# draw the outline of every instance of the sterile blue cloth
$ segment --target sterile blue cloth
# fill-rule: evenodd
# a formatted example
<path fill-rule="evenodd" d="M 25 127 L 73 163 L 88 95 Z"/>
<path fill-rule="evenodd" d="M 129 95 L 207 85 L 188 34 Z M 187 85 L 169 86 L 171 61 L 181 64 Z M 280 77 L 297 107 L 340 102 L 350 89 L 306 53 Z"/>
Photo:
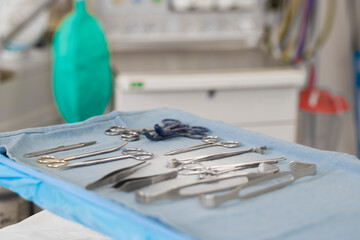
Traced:
<path fill-rule="evenodd" d="M 0 157 L 0 185 L 10 189 L 54 213 L 63 217 L 80 223 L 115 239 L 345 239 L 357 239 L 360 235 L 360 186 L 360 162 L 356 157 L 345 154 L 317 150 L 241 129 L 223 122 L 207 120 L 179 110 L 164 108 L 138 112 L 113 112 L 109 114 L 92 118 L 84 122 L 24 130 L 0 134 L 0 151 L 7 156 Z M 149 204 L 136 203 L 134 193 L 121 192 L 106 186 L 93 191 L 84 190 L 84 186 L 114 170 L 137 164 L 136 160 L 130 159 L 71 169 L 51 169 L 36 162 L 35 158 L 23 158 L 23 154 L 52 147 L 96 140 L 96 144 L 91 146 L 54 154 L 61 157 L 113 147 L 123 142 L 119 136 L 109 136 L 104 134 L 105 130 L 114 125 L 121 125 L 133 128 L 148 128 L 166 118 L 174 118 L 194 126 L 204 126 L 211 130 L 211 135 L 219 136 L 224 140 L 240 141 L 242 145 L 239 150 L 256 146 L 266 145 L 268 149 L 264 155 L 252 153 L 214 161 L 205 164 L 214 165 L 287 156 L 287 160 L 276 164 L 283 170 L 288 170 L 289 161 L 298 161 L 315 163 L 317 167 L 317 175 L 297 180 L 286 187 L 254 198 L 231 201 L 215 209 L 208 209 L 201 206 L 196 197 L 176 200 L 164 200 Z M 169 171 L 165 164 L 171 157 L 162 156 L 165 152 L 182 147 L 200 144 L 200 140 L 179 137 L 157 142 L 151 141 L 142 136 L 139 141 L 129 143 L 127 147 L 139 147 L 156 155 L 150 165 L 136 172 L 133 176 L 140 176 Z M 193 181 L 195 176 L 179 176 L 178 178 L 146 188 L 145 191 L 155 191 L 187 181 Z M 214 153 L 233 151 L 219 147 L 212 147 L 175 156 L 180 159 L 191 156 L 199 156 Z M 120 150 L 106 156 L 122 154 Z M 82 162 L 82 158 L 73 162 Z"/>

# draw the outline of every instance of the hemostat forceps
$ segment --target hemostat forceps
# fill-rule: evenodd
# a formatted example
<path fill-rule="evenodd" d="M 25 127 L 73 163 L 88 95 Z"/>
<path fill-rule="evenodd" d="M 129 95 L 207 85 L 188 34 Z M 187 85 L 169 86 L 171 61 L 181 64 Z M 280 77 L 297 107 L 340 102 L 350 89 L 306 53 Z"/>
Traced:
<path fill-rule="evenodd" d="M 170 168 L 175 168 L 179 166 L 184 165 L 191 164 L 203 161 L 208 161 L 220 159 L 222 158 L 234 156 L 246 153 L 253 152 L 263 154 L 264 150 L 267 150 L 266 146 L 261 146 L 259 147 L 249 148 L 249 149 L 238 151 L 223 153 L 208 155 L 197 157 L 188 158 L 180 160 L 179 160 L 175 158 L 168 161 L 167 166 Z"/>
<path fill-rule="evenodd" d="M 261 177 L 268 174 L 272 174 L 277 171 L 278 171 L 278 167 L 272 166 L 269 168 L 262 166 L 267 163 L 261 163 L 258 168 L 260 172 L 248 173 L 239 173 L 231 175 L 225 176 L 214 176 L 210 178 L 198 180 L 194 182 L 188 183 L 158 192 L 151 193 L 147 192 L 140 191 L 140 190 L 136 192 L 136 200 L 141 203 L 151 203 L 163 199 L 173 199 L 186 198 L 196 196 L 202 194 L 213 192 L 213 189 L 204 189 L 199 191 L 193 192 L 181 191 L 189 187 L 190 187 L 202 184 L 206 184 L 208 187 L 210 183 L 215 183 L 221 181 L 235 178 L 239 178 L 240 183 L 238 182 L 234 185 L 231 186 L 235 187 L 241 184 L 245 184 L 251 179 Z M 225 188 L 232 188 L 229 185 Z M 266 170 L 266 172 L 261 172 L 262 170 Z M 220 189 L 218 188 L 215 190 L 217 191 Z"/>
<path fill-rule="evenodd" d="M 108 157 L 97 159 L 87 160 L 82 162 L 70 164 L 63 166 L 67 168 L 78 167 L 87 166 L 96 164 L 103 163 L 111 161 L 127 159 L 128 158 L 132 158 L 139 161 L 144 161 L 152 159 L 155 155 L 153 153 L 145 152 L 142 149 L 138 148 L 124 148 L 126 149 L 122 150 L 123 155 L 118 156 Z"/>
<path fill-rule="evenodd" d="M 232 164 L 221 165 L 215 166 L 204 166 L 200 163 L 195 164 L 198 166 L 185 165 L 178 170 L 180 175 L 199 175 L 199 178 L 203 178 L 206 176 L 210 176 L 223 174 L 234 171 L 243 170 L 245 169 L 259 166 L 262 162 L 263 163 L 271 164 L 279 162 L 287 159 L 285 157 L 281 157 L 279 158 L 269 159 L 259 160 L 247 162 Z"/>
<path fill-rule="evenodd" d="M 98 180 L 86 186 L 86 189 L 92 190 L 108 184 L 114 183 L 116 184 L 112 186 L 118 190 L 128 192 L 133 191 L 146 186 L 177 177 L 177 171 L 173 171 L 165 173 L 155 174 L 155 175 L 139 177 L 124 179 L 132 174 L 138 170 L 150 164 L 149 162 L 145 161 L 137 164 L 133 166 L 114 171 L 110 173 Z"/>
<path fill-rule="evenodd" d="M 221 139 L 217 136 L 207 136 L 202 138 L 202 142 L 203 140 L 205 143 L 197 145 L 190 147 L 174 150 L 166 153 L 163 155 L 173 155 L 187 152 L 203 148 L 214 146 L 220 146 L 228 148 L 234 148 L 240 146 L 241 144 L 240 142 L 234 141 L 219 142 L 220 140 Z"/>
<path fill-rule="evenodd" d="M 56 158 L 55 156 L 49 155 L 42 156 L 37 159 L 37 162 L 42 163 L 47 165 L 47 167 L 54 168 L 64 167 L 64 166 L 68 165 L 68 161 L 98 155 L 107 153 L 115 151 L 121 148 L 127 144 L 127 142 L 124 143 L 118 146 L 112 148 L 91 152 L 62 158 Z"/>

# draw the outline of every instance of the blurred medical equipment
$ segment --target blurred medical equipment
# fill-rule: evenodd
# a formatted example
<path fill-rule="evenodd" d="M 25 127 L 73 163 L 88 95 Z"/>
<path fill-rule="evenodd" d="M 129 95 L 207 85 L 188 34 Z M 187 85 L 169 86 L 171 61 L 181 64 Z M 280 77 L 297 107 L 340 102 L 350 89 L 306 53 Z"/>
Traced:
<path fill-rule="evenodd" d="M 68 165 L 68 161 L 70 161 L 82 158 L 104 154 L 111 152 L 117 151 L 118 150 L 127 144 L 127 142 L 124 143 L 118 146 L 107 149 L 90 152 L 72 156 L 62 158 L 58 158 L 54 156 L 48 155 L 42 156 L 37 159 L 37 162 L 44 164 L 48 167 L 53 168 L 60 168 Z"/>
<path fill-rule="evenodd" d="M 24 154 L 23 157 L 27 158 L 34 157 L 42 155 L 49 154 L 62 151 L 66 151 L 79 148 L 88 146 L 92 145 L 96 143 L 96 141 L 91 141 L 89 142 L 84 142 L 75 144 L 67 145 L 62 145 L 54 148 L 38 151 L 30 153 Z"/>
<path fill-rule="evenodd" d="M 336 149 L 343 125 L 344 115 L 349 111 L 350 106 L 347 100 L 342 96 L 334 91 L 318 87 L 315 81 L 316 70 L 315 65 L 311 65 L 309 80 L 308 84 L 300 93 L 299 110 L 300 108 L 299 117 L 299 123 L 298 142 L 305 145 L 325 150 L 336 150 Z"/>
<path fill-rule="evenodd" d="M 359 32 L 358 28 L 359 26 L 358 22 L 359 22 L 358 10 L 359 6 L 359 2 L 354 0 L 349 0 L 351 1 L 347 1 L 348 6 L 351 30 L 352 36 L 351 40 L 353 55 L 353 60 L 352 58 L 353 66 L 353 75 L 354 97 L 353 101 L 354 105 L 354 109 L 356 129 L 357 153 L 357 157 L 360 158 L 360 102 L 359 104 L 360 98 L 360 51 Z"/>
<path fill-rule="evenodd" d="M 66 16 L 59 27 L 54 36 L 53 43 L 53 88 L 56 102 L 60 112 L 64 119 L 68 122 L 75 122 L 84 120 L 90 117 L 103 114 L 109 102 L 112 91 L 112 73 L 110 61 L 110 55 L 105 35 L 99 22 L 87 11 L 86 2 L 83 0 L 76 0 L 74 3 L 74 8 L 73 12 Z"/>
<path fill-rule="evenodd" d="M 221 139 L 217 136 L 207 136 L 200 139 L 205 143 L 197 145 L 190 147 L 173 150 L 164 154 L 165 156 L 170 155 L 174 155 L 191 151 L 195 150 L 209 147 L 214 146 L 219 146 L 229 148 L 233 148 L 237 147 L 241 145 L 241 143 L 236 141 L 231 141 L 219 142 L 220 140 Z"/>
<path fill-rule="evenodd" d="M 138 148 L 126 148 L 122 150 L 122 155 L 118 156 L 108 157 L 97 159 L 87 160 L 82 162 L 70 164 L 61 167 L 64 168 L 71 168 L 87 166 L 103 163 L 111 161 L 121 160 L 129 158 L 131 158 L 138 161 L 144 161 L 148 160 L 153 159 L 154 155 L 153 153 L 145 152 L 142 149 Z"/>
<path fill-rule="evenodd" d="M 168 160 L 167 164 L 168 168 L 175 168 L 181 166 L 181 169 L 185 165 L 192 164 L 204 161 L 210 161 L 238 155 L 248 153 L 256 153 L 263 154 L 264 152 L 267 148 L 266 146 L 261 146 L 259 147 L 255 147 L 239 151 L 235 151 L 223 153 L 213 154 L 203 156 L 195 157 L 191 157 L 183 159 L 180 160 L 175 158 Z"/>
<path fill-rule="evenodd" d="M 236 179 L 236 181 L 234 182 L 227 183 L 224 188 L 227 189 L 238 185 L 247 183 L 250 179 L 255 178 L 261 177 L 265 175 L 271 174 L 275 171 L 278 171 L 278 168 L 267 168 L 260 165 L 267 164 L 262 162 L 257 169 L 258 172 L 245 173 L 243 172 L 230 175 L 220 176 L 215 176 L 208 178 L 202 179 L 187 183 L 160 191 L 156 192 L 148 192 L 144 190 L 140 190 L 136 191 L 136 200 L 141 203 L 145 203 L 147 204 L 164 199 L 175 199 L 186 198 L 195 196 L 211 192 L 215 189 L 218 191 L 219 188 L 214 184 L 225 180 Z M 202 189 L 195 191 L 185 191 L 186 189 L 197 185 L 201 185 L 204 187 Z M 260 172 L 264 170 L 266 172 Z"/>
<path fill-rule="evenodd" d="M 203 48 L 206 44 L 217 47 L 221 44 L 223 47 L 231 45 L 243 48 L 253 47 L 257 45 L 262 34 L 263 22 L 263 11 L 262 0 L 234 0 L 230 3 L 224 5 L 224 1 L 192 0 L 130 1 L 118 1 L 108 0 L 102 1 L 90 0 L 89 4 L 91 8 L 99 17 L 103 23 L 109 38 L 110 43 L 114 51 L 132 51 L 161 49 L 161 50 L 187 46 Z M 208 3 L 208 7 L 204 6 Z"/>
<path fill-rule="evenodd" d="M 316 55 L 319 50 L 326 42 L 331 32 L 335 17 L 337 2 L 336 0 L 323 1 L 307 0 L 294 0 L 283 2 L 282 6 L 277 7 L 273 9 L 269 6 L 269 12 L 273 16 L 267 24 L 264 39 L 268 50 L 274 58 L 278 59 L 283 62 L 297 65 L 301 64 L 306 66 L 308 70 L 308 82 L 300 94 L 299 109 L 300 107 L 298 133 L 297 141 L 302 144 L 313 147 L 326 150 L 336 150 L 337 145 L 343 122 L 343 116 L 349 109 L 349 104 L 345 98 L 333 90 L 319 87 L 316 80 Z"/>
<path fill-rule="evenodd" d="M 330 34 L 335 17 L 335 13 L 337 1 L 335 0 L 318 1 L 312 0 L 293 0 L 289 1 L 283 1 L 283 4 L 275 7 L 270 5 L 267 6 L 269 16 L 265 24 L 265 32 L 264 41 L 268 51 L 274 58 L 285 62 L 297 64 L 303 61 L 308 61 L 313 59 L 319 49 L 324 45 Z M 324 8 L 326 12 L 324 13 Z"/>
<path fill-rule="evenodd" d="M 49 16 L 49 11 L 46 11 L 58 0 L 47 0 L 41 1 L 33 0 L 0 0 L 0 52 L 5 48 L 14 51 L 21 51 L 34 45 L 45 31 L 47 27 Z M 17 17 L 26 15 L 24 17 Z"/>
<path fill-rule="evenodd" d="M 219 194 L 208 194 L 199 196 L 199 200 L 202 205 L 206 207 L 212 208 L 216 207 L 225 202 L 235 199 L 244 199 L 254 197 L 268 192 L 273 191 L 286 186 L 298 179 L 307 176 L 311 176 L 316 174 L 316 166 L 315 164 L 292 161 L 289 164 L 291 171 L 277 172 L 273 174 L 269 175 L 265 175 L 261 177 L 253 179 L 249 179 L 249 181 L 227 192 Z M 265 187 L 258 189 L 255 188 L 253 191 L 246 192 L 243 194 L 239 191 L 246 191 L 246 189 L 263 184 L 265 183 Z M 266 185 L 266 183 L 273 181 L 271 180 L 276 180 L 273 185 Z M 224 191 L 223 187 L 220 191 Z M 291 177 L 288 179 L 285 177 Z"/>

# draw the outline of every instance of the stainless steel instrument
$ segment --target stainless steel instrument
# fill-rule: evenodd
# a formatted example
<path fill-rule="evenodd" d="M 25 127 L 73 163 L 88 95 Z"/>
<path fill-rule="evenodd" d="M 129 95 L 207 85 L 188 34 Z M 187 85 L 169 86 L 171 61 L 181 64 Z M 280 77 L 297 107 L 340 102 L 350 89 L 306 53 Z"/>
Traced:
<path fill-rule="evenodd" d="M 179 160 L 175 158 L 168 161 L 167 166 L 170 168 L 176 168 L 176 167 L 199 162 L 206 161 L 215 160 L 219 159 L 238 155 L 251 152 L 263 154 L 265 149 L 267 149 L 266 146 L 259 146 L 261 147 L 257 147 L 246 149 L 247 150 L 236 151 L 224 153 L 214 154 L 197 157 L 186 158 L 184 159 Z"/>
<path fill-rule="evenodd" d="M 39 156 L 53 153 L 62 151 L 66 151 L 79 148 L 88 146 L 92 145 L 96 143 L 96 141 L 91 141 L 89 142 L 85 142 L 68 145 L 67 146 L 63 145 L 54 148 L 43 150 L 42 150 L 30 153 L 24 154 L 23 157 L 28 158 L 35 157 Z"/>
<path fill-rule="evenodd" d="M 238 147 L 242 144 L 239 142 L 235 141 L 231 141 L 219 142 L 220 140 L 221 139 L 217 136 L 205 136 L 207 137 L 203 137 L 202 139 L 205 143 L 197 145 L 191 147 L 183 148 L 171 151 L 164 154 L 165 156 L 169 155 L 173 155 L 187 152 L 195 150 L 213 146 L 219 146 L 229 148 L 233 148 Z"/>
<path fill-rule="evenodd" d="M 144 176 L 124 179 L 134 173 L 140 169 L 151 164 L 146 161 L 145 162 L 141 162 L 133 166 L 117 170 L 108 174 L 100 179 L 86 186 L 86 189 L 92 190 L 109 184 L 115 184 L 111 187 L 121 191 L 129 192 L 160 182 L 171 179 L 176 178 L 178 174 L 177 171 L 173 171 L 169 172 L 156 174 L 148 176 Z"/>
<path fill-rule="evenodd" d="M 47 166 L 47 167 L 54 168 L 58 168 L 63 167 L 68 165 L 68 161 L 74 160 L 87 157 L 103 154 L 119 150 L 121 148 L 127 144 L 127 142 L 124 143 L 118 146 L 112 148 L 86 153 L 81 154 L 62 158 L 58 158 L 54 156 L 50 155 L 48 155 L 42 156 L 37 159 L 37 162 L 48 165 Z"/>
<path fill-rule="evenodd" d="M 298 179 L 302 177 L 314 175 L 316 174 L 316 164 L 307 163 L 292 161 L 289 165 L 292 171 L 278 172 L 274 174 L 270 175 L 265 175 L 259 178 L 249 180 L 247 183 L 241 184 L 229 191 L 221 194 L 211 194 L 201 195 L 199 198 L 200 204 L 204 206 L 209 208 L 213 208 L 218 206 L 228 201 L 235 199 L 243 199 L 252 197 L 256 196 L 278 189 L 286 186 Z M 242 194 L 241 191 L 247 188 L 267 182 L 276 179 L 280 180 L 285 177 L 285 181 L 279 181 L 272 185 L 261 188 L 254 191 Z M 218 189 L 218 191 L 222 191 L 225 189 Z"/>
<path fill-rule="evenodd" d="M 215 176 L 203 179 L 197 180 L 194 182 L 188 183 L 158 192 L 152 193 L 145 192 L 140 190 L 136 192 L 136 200 L 141 203 L 152 203 L 159 200 L 164 199 L 174 199 L 185 198 L 200 195 L 198 194 L 203 194 L 214 191 L 211 189 L 205 189 L 200 191 L 192 192 L 187 192 L 181 191 L 186 188 L 202 184 L 207 184 L 235 178 L 239 178 L 239 181 L 235 185 L 231 186 L 234 187 L 240 184 L 244 184 L 249 181 L 249 179 L 261 177 L 268 174 L 272 174 L 274 171 L 278 171 L 278 167 L 270 168 L 259 167 L 256 169 L 261 170 L 265 170 L 268 172 L 246 173 L 238 173 L 230 175 L 224 176 Z M 267 164 L 265 163 L 261 163 L 260 165 Z M 215 190 L 218 191 L 218 189 Z"/>

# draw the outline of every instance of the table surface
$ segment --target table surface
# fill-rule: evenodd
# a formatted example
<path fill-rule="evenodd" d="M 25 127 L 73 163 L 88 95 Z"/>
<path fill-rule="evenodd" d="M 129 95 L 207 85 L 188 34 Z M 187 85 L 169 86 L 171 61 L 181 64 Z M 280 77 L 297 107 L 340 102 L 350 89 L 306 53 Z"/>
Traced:
<path fill-rule="evenodd" d="M 321 151 L 276 139 L 260 134 L 243 130 L 219 121 L 210 121 L 179 110 L 163 108 L 147 111 L 126 113 L 116 112 L 93 118 L 81 123 L 68 124 L 43 128 L 21 130 L 16 132 L 0 134 L 0 150 L 8 155 L 0 157 L 0 185 L 8 188 L 25 198 L 33 201 L 41 207 L 64 218 L 74 221 L 116 239 L 221 239 L 298 239 L 310 238 L 345 239 L 355 239 L 360 233 L 358 226 L 360 222 L 360 188 L 355 187 L 360 181 L 360 161 L 354 156 L 332 152 Z M 318 167 L 316 176 L 303 178 L 282 189 L 250 199 L 232 201 L 216 209 L 208 209 L 201 206 L 195 197 L 181 200 L 166 200 L 151 204 L 142 204 L 135 202 L 133 193 L 120 193 L 104 187 L 96 191 L 89 191 L 82 188 L 89 182 L 111 171 L 118 163 L 75 172 L 56 171 L 22 158 L 23 153 L 39 149 L 45 145 L 61 143 L 66 139 L 76 142 L 97 138 L 99 148 L 114 145 L 114 139 L 103 134 L 103 130 L 110 126 L 120 124 L 135 128 L 149 127 L 149 123 L 158 123 L 165 118 L 175 118 L 185 122 L 210 128 L 212 134 L 220 136 L 225 140 L 239 140 L 243 145 L 240 149 L 251 146 L 266 145 L 269 149 L 266 154 L 259 156 L 252 154 L 242 157 L 235 157 L 220 161 L 215 164 L 250 160 L 256 158 L 270 158 L 282 156 L 287 157 L 287 161 L 278 164 L 281 170 L 287 170 L 290 160 L 315 163 Z M 142 138 L 139 142 L 131 142 L 130 146 L 139 146 L 156 154 L 148 171 L 166 170 L 166 158 L 161 154 L 177 147 L 195 145 L 196 140 L 182 138 L 156 142 Z M 218 152 L 219 147 L 206 150 L 200 150 L 196 155 Z M 123 167 L 135 164 L 132 160 L 121 162 Z M 168 184 L 178 184 L 186 178 L 180 178 L 175 181 L 161 186 Z M 153 190 L 159 187 L 154 185 Z"/>

